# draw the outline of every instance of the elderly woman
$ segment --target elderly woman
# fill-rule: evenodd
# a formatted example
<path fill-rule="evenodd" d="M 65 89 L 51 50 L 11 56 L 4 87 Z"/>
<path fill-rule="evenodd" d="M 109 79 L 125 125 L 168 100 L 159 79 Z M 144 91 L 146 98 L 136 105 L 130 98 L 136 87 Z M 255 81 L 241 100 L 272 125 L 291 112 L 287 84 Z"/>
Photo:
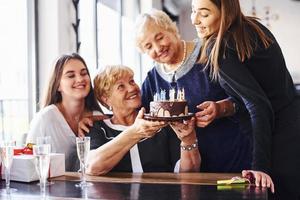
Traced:
<path fill-rule="evenodd" d="M 210 172 L 240 172 L 244 169 L 249 169 L 251 165 L 251 138 L 241 132 L 239 128 L 239 123 L 228 117 L 234 115 L 235 111 L 235 106 L 217 82 L 212 82 L 208 73 L 204 70 L 204 65 L 196 64 L 201 46 L 201 42 L 188 42 L 181 40 L 175 23 L 171 21 L 168 15 L 161 11 L 157 10 L 152 10 L 151 12 L 142 14 L 138 18 L 136 24 L 136 44 L 140 51 L 146 54 L 155 61 L 154 67 L 149 71 L 145 80 L 142 86 L 142 103 L 148 112 L 149 102 L 153 100 L 153 95 L 163 89 L 167 91 L 172 87 L 185 89 L 185 97 L 188 103 L 189 111 L 195 113 L 197 122 L 197 133 L 199 149 L 201 149 L 201 171 Z"/>
<path fill-rule="evenodd" d="M 184 124 L 179 122 L 172 124 L 175 134 L 170 127 L 165 127 L 167 123 L 159 121 L 148 121 L 143 119 L 144 111 L 143 107 L 138 113 L 141 103 L 141 97 L 140 90 L 133 78 L 134 74 L 130 68 L 123 66 L 107 66 L 104 70 L 97 75 L 94 80 L 95 90 L 95 94 L 98 100 L 105 106 L 113 112 L 113 118 L 95 122 L 89 133 L 91 140 L 91 150 L 88 157 L 88 164 L 87 173 L 94 175 L 100 175 L 111 171 L 126 172 L 167 172 L 174 171 L 177 162 L 179 165 L 179 172 L 198 171 L 200 164 L 200 155 L 196 144 L 193 143 L 196 141 L 196 134 L 194 128 L 194 118 Z"/>

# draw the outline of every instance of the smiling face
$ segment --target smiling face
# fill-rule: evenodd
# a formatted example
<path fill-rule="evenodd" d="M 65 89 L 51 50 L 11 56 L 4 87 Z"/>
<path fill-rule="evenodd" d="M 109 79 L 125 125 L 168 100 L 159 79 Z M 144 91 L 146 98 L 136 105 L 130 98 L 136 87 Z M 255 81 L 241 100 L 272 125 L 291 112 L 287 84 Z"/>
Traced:
<path fill-rule="evenodd" d="M 191 18 L 192 22 L 196 29 L 199 38 L 206 38 L 218 32 L 220 25 L 220 19 L 221 15 L 220 11 L 216 5 L 210 0 L 193 0 L 192 3 L 192 11 Z"/>
<path fill-rule="evenodd" d="M 179 62 L 180 56 L 180 48 L 181 42 L 180 40 L 175 33 L 172 32 L 164 29 L 155 24 L 153 21 L 147 21 L 143 28 L 143 32 L 140 37 L 140 47 L 143 52 L 147 54 L 150 58 L 159 63 L 173 64 Z"/>
<path fill-rule="evenodd" d="M 124 74 L 124 76 L 120 77 L 112 87 L 110 93 L 109 97 L 105 100 L 107 105 L 112 107 L 114 113 L 119 111 L 122 110 L 130 111 L 134 111 L 141 106 L 141 95 L 140 90 L 138 86 L 135 82 L 133 78 L 133 76 L 134 75 L 126 73 L 128 74 Z"/>
<path fill-rule="evenodd" d="M 60 91 L 63 100 L 67 98 L 69 99 L 71 98 L 79 100 L 83 100 L 88 94 L 91 88 L 90 82 L 90 78 L 87 69 L 84 64 L 80 61 L 76 59 L 70 59 L 64 66 L 61 78 L 59 85 L 58 91 Z"/>

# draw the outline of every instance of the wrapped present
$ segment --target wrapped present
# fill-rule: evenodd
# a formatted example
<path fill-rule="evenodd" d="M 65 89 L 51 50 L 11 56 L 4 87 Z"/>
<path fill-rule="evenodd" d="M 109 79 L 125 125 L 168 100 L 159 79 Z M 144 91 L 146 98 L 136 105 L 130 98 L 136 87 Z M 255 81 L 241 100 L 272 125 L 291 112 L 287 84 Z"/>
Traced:
<path fill-rule="evenodd" d="M 35 157 L 32 155 L 24 154 L 18 155 L 16 151 L 15 153 L 12 164 L 11 169 L 11 180 L 25 182 L 30 182 L 39 180 L 35 165 Z M 54 153 L 50 154 L 50 164 L 49 177 L 54 177 L 64 175 L 65 171 L 65 158 L 64 154 L 61 154 Z M 2 179 L 6 178 L 5 177 L 4 172 L 4 166 L 2 166 Z"/>
<path fill-rule="evenodd" d="M 33 145 L 29 143 L 25 148 L 18 148 L 14 149 L 14 155 L 23 155 L 21 154 L 32 155 L 33 153 L 32 146 Z"/>

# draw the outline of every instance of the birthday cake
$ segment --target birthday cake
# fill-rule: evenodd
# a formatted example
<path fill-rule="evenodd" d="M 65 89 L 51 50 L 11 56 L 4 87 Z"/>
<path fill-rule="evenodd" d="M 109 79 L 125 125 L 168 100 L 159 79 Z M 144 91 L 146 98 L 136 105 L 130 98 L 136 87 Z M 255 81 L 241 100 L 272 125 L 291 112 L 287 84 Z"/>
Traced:
<path fill-rule="evenodd" d="M 161 101 L 154 101 L 150 102 L 150 115 L 154 117 L 169 117 L 186 116 L 188 113 L 188 109 L 187 102 L 185 101 L 176 101 L 165 100 Z"/>
<path fill-rule="evenodd" d="M 166 91 L 162 90 L 154 95 L 154 100 L 150 102 L 150 115 L 153 117 L 177 117 L 184 116 L 188 115 L 188 109 L 187 102 L 185 99 L 184 88 L 179 89 L 178 88 L 177 93 L 173 87 L 169 92 L 169 99 L 166 98 Z"/>

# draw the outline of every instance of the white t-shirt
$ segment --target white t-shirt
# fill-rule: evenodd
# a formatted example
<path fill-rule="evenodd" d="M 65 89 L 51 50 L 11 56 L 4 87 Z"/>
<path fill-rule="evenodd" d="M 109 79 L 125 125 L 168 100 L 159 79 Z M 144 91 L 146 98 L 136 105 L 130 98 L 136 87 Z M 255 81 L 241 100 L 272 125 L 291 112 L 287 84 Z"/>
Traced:
<path fill-rule="evenodd" d="M 77 158 L 76 151 L 76 136 L 59 110 L 55 105 L 49 105 L 38 112 L 33 119 L 30 124 L 30 129 L 27 136 L 26 143 L 36 143 L 36 138 L 40 136 L 51 136 L 51 152 L 56 153 L 64 153 L 65 157 L 66 171 L 70 171 L 74 169 L 74 164 Z"/>

